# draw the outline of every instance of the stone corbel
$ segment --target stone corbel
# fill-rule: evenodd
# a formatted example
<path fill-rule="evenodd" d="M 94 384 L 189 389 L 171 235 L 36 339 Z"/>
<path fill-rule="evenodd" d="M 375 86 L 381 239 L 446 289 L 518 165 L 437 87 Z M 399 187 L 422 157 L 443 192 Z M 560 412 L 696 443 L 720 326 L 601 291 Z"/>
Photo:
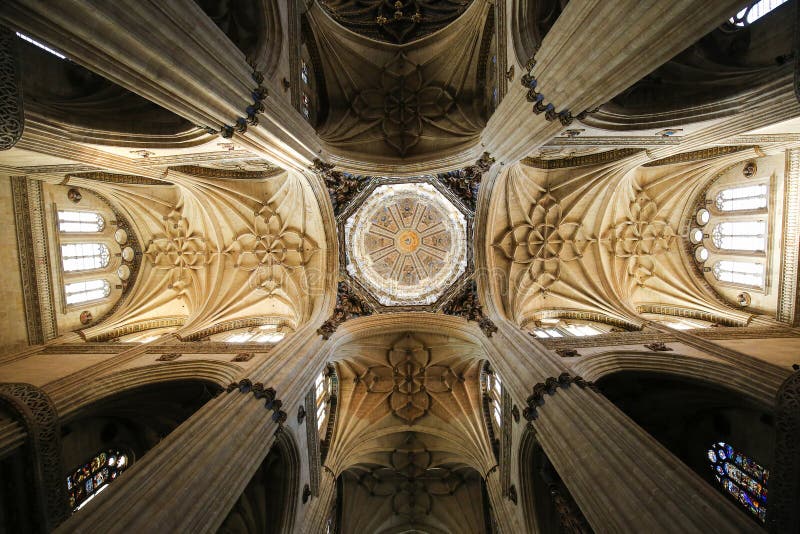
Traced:
<path fill-rule="evenodd" d="M 526 72 L 520 79 L 522 86 L 528 89 L 526 99 L 534 104 L 533 109 L 534 114 L 544 114 L 547 121 L 552 122 L 558 119 L 564 127 L 571 125 L 574 119 L 583 120 L 589 114 L 598 111 L 598 109 L 589 110 L 585 110 L 574 117 L 568 108 L 557 112 L 556 107 L 551 103 L 545 101 L 545 96 L 541 93 L 537 91 L 538 82 L 531 72 L 536 65 L 535 57 L 532 57 L 526 64 Z"/>
<path fill-rule="evenodd" d="M 338 287 L 336 303 L 334 310 L 330 318 L 321 325 L 317 332 L 325 340 L 329 339 L 342 323 L 350 319 L 370 315 L 374 312 L 373 308 L 357 294 L 353 292 L 349 285 L 345 282 L 339 282 Z"/>

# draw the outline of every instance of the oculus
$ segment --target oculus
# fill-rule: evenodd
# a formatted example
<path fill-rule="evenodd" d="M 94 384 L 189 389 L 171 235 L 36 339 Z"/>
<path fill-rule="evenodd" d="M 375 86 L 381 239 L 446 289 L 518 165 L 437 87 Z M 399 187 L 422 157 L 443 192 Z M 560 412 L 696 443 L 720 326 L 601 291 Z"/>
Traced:
<path fill-rule="evenodd" d="M 344 229 L 347 254 L 347 272 L 358 281 L 384 306 L 411 305 L 431 305 L 467 268 L 467 222 L 464 215 L 432 185 L 427 183 L 396 183 L 378 186 L 347 221 Z"/>

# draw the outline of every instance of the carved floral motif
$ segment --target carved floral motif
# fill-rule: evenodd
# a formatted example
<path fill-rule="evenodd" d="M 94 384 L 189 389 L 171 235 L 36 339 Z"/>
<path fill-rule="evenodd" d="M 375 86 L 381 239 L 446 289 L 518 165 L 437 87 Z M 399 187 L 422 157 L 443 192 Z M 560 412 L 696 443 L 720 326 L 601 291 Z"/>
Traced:
<path fill-rule="evenodd" d="M 254 215 L 252 227 L 236 237 L 233 243 L 224 250 L 233 259 L 235 268 L 253 273 L 250 278 L 250 285 L 271 295 L 283 287 L 289 274 L 306 265 L 318 248 L 314 242 L 298 230 L 289 227 L 273 206 L 265 204 Z"/>
<path fill-rule="evenodd" d="M 566 222 L 560 202 L 546 190 L 530 207 L 525 219 L 506 230 L 494 245 L 513 265 L 525 270 L 525 275 L 519 283 L 526 288 L 532 287 L 538 290 L 545 290 L 560 279 L 563 264 L 581 259 L 586 248 L 593 240 L 587 236 L 580 222 Z"/>
<path fill-rule="evenodd" d="M 382 67 L 378 86 L 363 90 L 356 95 L 351 104 L 352 111 L 364 122 L 370 124 L 379 124 L 385 142 L 390 146 L 402 157 L 419 142 L 425 128 L 433 126 L 434 121 L 444 119 L 457 105 L 455 92 L 444 85 L 434 84 L 424 78 L 421 66 L 410 61 L 403 52 L 399 53 Z"/>
<path fill-rule="evenodd" d="M 169 282 L 168 287 L 181 294 L 185 293 L 189 285 L 192 285 L 197 275 L 197 271 L 204 269 L 211 261 L 213 256 L 217 252 L 212 249 L 204 236 L 193 229 L 189 221 L 182 214 L 180 205 L 164 218 L 164 229 L 162 233 L 154 235 L 148 244 L 143 256 L 157 269 L 168 271 Z"/>
<path fill-rule="evenodd" d="M 358 382 L 364 384 L 369 393 L 387 394 L 390 408 L 395 415 L 410 425 L 428 413 L 431 403 L 431 393 L 449 393 L 453 391 L 453 386 L 464 380 L 449 367 L 431 363 L 431 351 L 410 334 L 407 334 L 389 350 L 386 363 L 370 366 L 357 378 Z"/>
<path fill-rule="evenodd" d="M 635 280 L 637 284 L 644 285 L 646 281 L 656 273 L 656 264 L 655 257 L 669 251 L 676 238 L 676 233 L 665 220 L 658 218 L 659 208 L 655 201 L 651 200 L 646 193 L 640 192 L 630 204 L 625 219 L 606 231 L 603 236 L 602 241 L 613 255 L 627 260 L 627 274 Z"/>

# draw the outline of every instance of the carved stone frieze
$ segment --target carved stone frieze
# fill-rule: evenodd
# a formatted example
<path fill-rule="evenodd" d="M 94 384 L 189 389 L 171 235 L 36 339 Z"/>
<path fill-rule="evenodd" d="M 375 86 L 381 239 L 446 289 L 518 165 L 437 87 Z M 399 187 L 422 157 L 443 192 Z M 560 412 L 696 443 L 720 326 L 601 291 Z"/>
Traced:
<path fill-rule="evenodd" d="M 643 345 L 650 350 L 656 352 L 660 352 L 673 351 L 673 349 L 669 347 L 663 342 L 655 342 L 648 344 Z"/>
<path fill-rule="evenodd" d="M 750 146 L 718 146 L 690 152 L 684 152 L 671 156 L 646 163 L 642 166 L 647 167 L 653 167 L 681 163 L 711 159 L 754 148 Z"/>
<path fill-rule="evenodd" d="M 54 403 L 44 391 L 30 384 L 22 383 L 0 383 L 0 406 L 5 406 L 24 423 L 30 442 L 30 450 L 33 469 L 29 470 L 32 475 L 37 506 L 42 522 L 42 532 L 51 532 L 70 515 L 66 489 L 63 480 L 63 471 L 60 440 L 61 434 L 60 422 Z"/>
<path fill-rule="evenodd" d="M 304 405 L 301 406 L 306 429 L 307 451 L 308 455 L 310 483 L 313 495 L 318 496 L 319 492 L 321 475 L 321 470 L 320 441 L 318 427 L 316 403 L 316 394 L 313 386 L 307 393 L 304 400 Z M 298 424 L 302 423 L 299 411 L 298 413 Z M 307 411 L 304 407 L 309 406 Z"/>
<path fill-rule="evenodd" d="M 359 295 L 351 289 L 350 285 L 343 281 L 338 284 L 336 303 L 331 317 L 321 325 L 317 332 L 324 339 L 329 339 L 330 337 L 342 323 L 350 319 L 370 315 L 374 312 L 374 309 Z"/>
<path fill-rule="evenodd" d="M 571 156 L 555 158 L 529 157 L 522 160 L 523 164 L 530 167 L 547 170 L 603 164 L 621 160 L 632 156 L 642 152 L 642 149 L 636 148 L 628 148 L 624 149 L 614 149 L 585 155 Z"/>
<path fill-rule="evenodd" d="M 78 178 L 108 183 L 135 185 L 147 185 L 151 186 L 172 185 L 172 182 L 164 181 L 137 175 L 117 174 L 99 171 L 93 172 L 74 172 L 68 173 L 65 182 L 69 184 L 69 178 L 73 177 Z"/>
<path fill-rule="evenodd" d="M 175 171 L 195 176 L 213 178 L 229 179 L 252 180 L 259 180 L 272 177 L 284 172 L 283 169 L 265 161 L 244 161 L 238 160 L 229 164 L 224 162 L 209 164 L 209 166 L 193 165 L 185 165 L 170 167 L 169 171 Z"/>
<path fill-rule="evenodd" d="M 14 31 L 0 25 L 0 150 L 7 150 L 13 147 L 22 136 L 25 120 L 23 105 L 22 80 L 17 52 L 17 38 Z"/>
<path fill-rule="evenodd" d="M 474 280 L 469 280 L 462 290 L 454 296 L 455 297 L 442 307 L 442 312 L 446 314 L 461 317 L 469 321 L 475 321 L 487 337 L 491 337 L 498 330 L 493 321 L 484 314 L 482 305 L 479 300 L 477 288 L 476 284 Z"/>

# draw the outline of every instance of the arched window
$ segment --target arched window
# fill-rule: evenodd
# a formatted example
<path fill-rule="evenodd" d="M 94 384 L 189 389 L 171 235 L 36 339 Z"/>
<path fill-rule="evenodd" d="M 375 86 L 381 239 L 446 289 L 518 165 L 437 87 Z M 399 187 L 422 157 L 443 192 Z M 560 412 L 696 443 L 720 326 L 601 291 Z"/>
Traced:
<path fill-rule="evenodd" d="M 766 519 L 767 487 L 769 475 L 769 471 L 750 458 L 735 449 L 730 445 L 723 442 L 717 442 L 707 452 L 708 459 L 718 482 L 722 488 L 763 523 Z"/>
<path fill-rule="evenodd" d="M 102 299 L 109 296 L 110 292 L 110 283 L 106 280 L 99 279 L 69 283 L 65 285 L 66 304 L 70 305 Z"/>
<path fill-rule="evenodd" d="M 100 243 L 69 243 L 61 246 L 63 269 L 66 272 L 72 272 L 99 269 L 107 267 L 110 259 L 110 255 L 107 245 Z"/>
<path fill-rule="evenodd" d="M 489 397 L 492 409 L 492 418 L 498 432 L 502 425 L 502 383 L 499 375 L 495 372 L 487 375 L 487 393 Z"/>
<path fill-rule="evenodd" d="M 322 437 L 329 414 L 329 402 L 331 390 L 331 379 L 327 369 L 318 375 L 315 381 L 315 397 L 316 415 L 318 431 Z"/>
<path fill-rule="evenodd" d="M 715 202 L 716 207 L 721 211 L 740 211 L 766 209 L 767 205 L 767 200 L 768 188 L 766 184 L 751 185 L 726 189 L 719 192 L 716 197 Z"/>
<path fill-rule="evenodd" d="M 100 214 L 95 212 L 73 211 L 58 211 L 58 217 L 59 231 L 66 233 L 95 233 L 103 231 L 105 227 L 105 222 L 103 218 Z"/>
<path fill-rule="evenodd" d="M 759 0 L 739 12 L 730 19 L 730 23 L 739 27 L 743 27 L 753 23 L 789 0 Z"/>
<path fill-rule="evenodd" d="M 763 287 L 764 283 L 764 268 L 763 264 L 754 262 L 722 260 L 715 263 L 713 269 L 713 274 L 719 281 L 756 287 Z"/>
<path fill-rule="evenodd" d="M 98 494 L 106 489 L 110 483 L 118 477 L 130 464 L 130 457 L 122 451 L 117 449 L 109 449 L 100 452 L 84 464 L 74 469 L 67 478 L 67 489 L 69 496 L 70 507 L 75 511 L 80 509 Z"/>
<path fill-rule="evenodd" d="M 723 250 L 754 251 L 764 251 L 766 246 L 766 225 L 765 221 L 727 221 L 719 223 L 715 226 L 712 232 L 712 241 L 717 248 Z"/>

